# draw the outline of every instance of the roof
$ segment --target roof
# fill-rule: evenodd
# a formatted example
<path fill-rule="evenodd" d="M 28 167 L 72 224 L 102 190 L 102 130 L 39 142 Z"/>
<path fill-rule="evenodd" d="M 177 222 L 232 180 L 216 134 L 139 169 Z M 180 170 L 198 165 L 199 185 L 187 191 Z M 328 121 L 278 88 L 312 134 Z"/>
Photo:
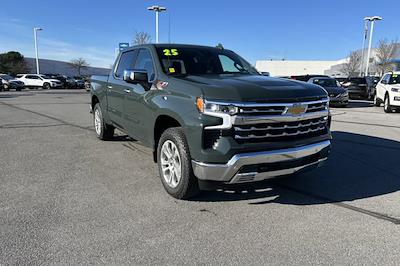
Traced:
<path fill-rule="evenodd" d="M 199 47 L 204 48 L 219 49 L 218 47 L 214 46 L 210 46 L 191 44 L 185 44 L 167 43 L 161 43 L 153 44 L 155 43 L 152 43 L 148 44 L 144 44 L 131 46 L 125 49 L 144 47 L 164 47 L 166 46 L 180 48 L 196 48 L 194 47 L 201 48 Z"/>

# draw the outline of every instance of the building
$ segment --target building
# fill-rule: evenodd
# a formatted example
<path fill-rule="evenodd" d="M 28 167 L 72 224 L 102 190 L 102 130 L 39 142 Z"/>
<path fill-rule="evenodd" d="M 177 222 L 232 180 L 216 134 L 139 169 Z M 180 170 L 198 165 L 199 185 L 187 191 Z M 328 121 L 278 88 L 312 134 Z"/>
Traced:
<path fill-rule="evenodd" d="M 339 77 L 343 77 L 347 76 L 342 70 L 344 64 L 348 62 L 349 58 L 343 58 L 343 59 L 323 61 L 291 60 L 257 60 L 255 66 L 258 71 L 263 72 L 269 72 L 271 76 L 288 76 L 295 75 L 318 74 Z M 382 75 L 381 74 L 377 65 L 378 60 L 377 57 L 376 49 L 371 49 L 371 57 L 369 67 L 369 74 L 372 75 Z M 400 70 L 400 44 L 397 44 L 396 48 L 395 59 L 392 60 L 394 66 L 394 70 Z M 365 72 L 365 63 L 360 68 L 361 72 Z M 359 71 L 354 74 L 358 75 L 360 71 Z M 357 52 L 361 53 L 361 50 Z"/>

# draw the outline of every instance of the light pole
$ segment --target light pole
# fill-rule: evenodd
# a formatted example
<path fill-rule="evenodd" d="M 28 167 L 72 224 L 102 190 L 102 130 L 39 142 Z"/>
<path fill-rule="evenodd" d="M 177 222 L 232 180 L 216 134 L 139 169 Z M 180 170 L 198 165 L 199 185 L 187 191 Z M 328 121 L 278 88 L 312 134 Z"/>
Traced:
<path fill-rule="evenodd" d="M 39 28 L 35 27 L 34 29 L 33 27 L 34 35 L 35 52 L 36 62 L 36 70 L 37 74 L 40 74 L 39 63 L 38 52 L 37 35 L 37 31 L 41 31 L 42 29 L 43 28 Z"/>
<path fill-rule="evenodd" d="M 369 67 L 370 54 L 371 50 L 372 38 L 374 26 L 374 21 L 378 20 L 382 20 L 382 17 L 378 16 L 374 16 L 370 17 L 365 17 L 364 20 L 366 21 L 370 21 L 371 23 L 370 35 L 369 39 L 369 43 L 367 57 L 366 67 L 365 72 L 365 76 L 367 76 L 369 75 L 368 71 Z"/>
<path fill-rule="evenodd" d="M 166 8 L 165 7 L 157 6 L 152 6 L 147 8 L 150 11 L 155 11 L 156 15 L 156 43 L 160 42 L 159 41 L 159 26 L 158 28 L 159 14 L 161 12 L 166 11 Z"/>
<path fill-rule="evenodd" d="M 364 60 L 365 56 L 365 42 L 367 38 L 368 32 L 368 21 L 366 20 L 364 20 L 364 30 L 363 41 L 362 50 L 360 66 L 360 76 L 362 76 Z"/>

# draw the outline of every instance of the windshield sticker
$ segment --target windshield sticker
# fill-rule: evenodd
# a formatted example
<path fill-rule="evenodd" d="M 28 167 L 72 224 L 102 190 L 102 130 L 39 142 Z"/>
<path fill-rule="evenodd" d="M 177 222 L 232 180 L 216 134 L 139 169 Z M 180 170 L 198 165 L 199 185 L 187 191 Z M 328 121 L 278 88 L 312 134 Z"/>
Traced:
<path fill-rule="evenodd" d="M 393 74 L 392 77 L 395 78 L 399 76 L 397 74 Z"/>
<path fill-rule="evenodd" d="M 175 68 L 171 67 L 169 69 L 169 73 L 175 73 Z"/>
<path fill-rule="evenodd" d="M 176 49 L 164 49 L 163 51 L 165 56 L 175 56 L 179 55 L 178 50 Z"/>

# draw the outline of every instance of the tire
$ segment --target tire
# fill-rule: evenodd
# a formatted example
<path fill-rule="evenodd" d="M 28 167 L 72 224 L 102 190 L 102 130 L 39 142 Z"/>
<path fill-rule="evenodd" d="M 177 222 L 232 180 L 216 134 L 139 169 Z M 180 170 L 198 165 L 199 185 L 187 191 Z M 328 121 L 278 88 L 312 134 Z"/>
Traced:
<path fill-rule="evenodd" d="M 388 113 L 392 113 L 393 111 L 393 109 L 391 105 L 390 104 L 390 99 L 388 94 L 385 95 L 384 106 L 384 112 Z"/>
<path fill-rule="evenodd" d="M 381 103 L 381 100 L 376 96 L 378 95 L 375 95 L 374 100 L 374 106 L 379 107 L 380 107 Z"/>
<path fill-rule="evenodd" d="M 51 88 L 50 84 L 46 82 L 46 83 L 43 84 L 43 89 L 45 89 L 49 90 Z"/>
<path fill-rule="evenodd" d="M 193 173 L 190 154 L 187 142 L 182 128 L 178 127 L 170 128 L 164 131 L 160 138 L 157 149 L 157 159 L 160 176 L 163 185 L 168 194 L 177 199 L 188 199 L 196 195 L 200 192 L 197 178 L 195 177 Z M 167 156 L 169 152 L 170 156 Z"/>
<path fill-rule="evenodd" d="M 10 90 L 8 86 L 9 85 L 5 85 L 3 86 L 4 88 L 3 87 L 4 91 L 9 91 Z"/>
<path fill-rule="evenodd" d="M 100 105 L 101 104 L 97 103 L 94 108 L 93 111 L 93 118 L 96 136 L 100 139 L 103 140 L 109 140 L 113 138 L 115 128 L 112 126 L 105 123 Z"/>

